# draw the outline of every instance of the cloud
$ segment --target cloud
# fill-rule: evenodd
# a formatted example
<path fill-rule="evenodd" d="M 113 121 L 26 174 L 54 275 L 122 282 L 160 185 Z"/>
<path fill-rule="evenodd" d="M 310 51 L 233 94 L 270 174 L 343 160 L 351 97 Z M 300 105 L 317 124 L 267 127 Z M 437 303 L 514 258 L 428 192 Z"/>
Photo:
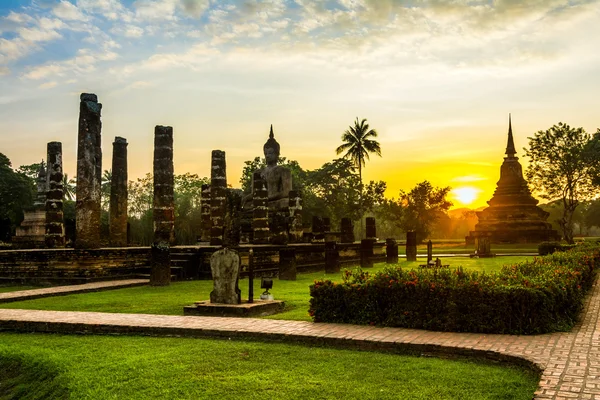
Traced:
<path fill-rule="evenodd" d="M 127 37 L 133 38 L 137 38 L 141 37 L 144 33 L 143 29 L 139 27 L 131 25 L 130 25 L 126 27 L 124 34 Z"/>
<path fill-rule="evenodd" d="M 205 12 L 209 5 L 209 0 L 182 0 L 182 7 L 185 13 L 196 18 L 201 16 Z"/>
<path fill-rule="evenodd" d="M 179 0 L 157 0 L 153 1 L 147 0 L 138 0 L 133 3 L 136 16 L 139 20 L 176 20 L 175 11 Z"/>
<path fill-rule="evenodd" d="M 55 81 L 50 81 L 52 82 L 47 82 L 42 84 L 37 87 L 40 89 L 49 89 L 57 86 L 57 82 Z"/>
<path fill-rule="evenodd" d="M 65 0 L 61 0 L 60 3 L 55 6 L 52 11 L 58 17 L 62 19 L 66 20 L 87 21 L 88 19 L 81 11 L 77 6 Z"/>

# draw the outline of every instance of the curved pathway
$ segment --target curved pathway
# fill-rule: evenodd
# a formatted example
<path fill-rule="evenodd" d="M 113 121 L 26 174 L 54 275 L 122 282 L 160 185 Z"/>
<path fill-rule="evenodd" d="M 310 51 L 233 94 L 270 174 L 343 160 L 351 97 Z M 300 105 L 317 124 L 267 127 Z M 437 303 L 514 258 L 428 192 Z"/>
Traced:
<path fill-rule="evenodd" d="M 492 359 L 525 365 L 541 371 L 541 380 L 535 395 L 535 399 L 600 399 L 600 332 L 598 328 L 600 307 L 600 286 L 597 281 L 587 299 L 581 321 L 569 332 L 527 336 L 437 332 L 397 328 L 385 328 L 351 325 L 263 319 L 104 313 L 90 312 L 73 312 L 0 309 L 0 330 L 51 332 L 115 333 L 166 336 L 214 337 L 228 337 L 286 341 L 357 348 L 365 348 L 432 355 L 448 355 Z"/>

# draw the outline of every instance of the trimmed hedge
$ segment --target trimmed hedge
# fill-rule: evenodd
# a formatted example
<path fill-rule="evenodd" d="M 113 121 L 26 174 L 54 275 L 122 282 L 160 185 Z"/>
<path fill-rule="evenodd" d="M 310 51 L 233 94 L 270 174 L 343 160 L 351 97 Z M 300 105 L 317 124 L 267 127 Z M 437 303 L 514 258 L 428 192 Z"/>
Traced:
<path fill-rule="evenodd" d="M 565 244 L 564 245 L 559 242 L 553 241 L 543 242 L 539 243 L 538 248 L 538 252 L 540 256 L 549 255 L 547 254 L 552 254 L 556 251 L 564 251 L 569 250 L 575 247 L 577 245 Z"/>
<path fill-rule="evenodd" d="M 455 270 L 445 269 L 404 270 L 400 268 L 388 268 L 373 275 L 359 269 L 352 271 L 346 270 L 343 275 L 343 283 L 336 283 L 329 280 L 319 280 L 310 286 L 311 299 L 309 313 L 315 322 L 327 322 L 361 324 L 458 332 L 535 334 L 571 329 L 583 305 L 584 295 L 592 286 L 596 269 L 600 262 L 600 248 L 595 244 L 578 246 L 566 252 L 559 252 L 526 262 L 504 266 L 500 272 L 489 274 L 465 271 L 461 267 Z"/>

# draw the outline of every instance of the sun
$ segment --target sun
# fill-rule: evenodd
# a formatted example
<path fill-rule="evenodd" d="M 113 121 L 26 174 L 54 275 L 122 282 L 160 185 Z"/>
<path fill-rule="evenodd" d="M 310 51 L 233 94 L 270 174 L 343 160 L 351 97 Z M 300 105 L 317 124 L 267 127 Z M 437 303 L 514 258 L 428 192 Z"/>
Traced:
<path fill-rule="evenodd" d="M 470 186 L 461 186 L 463 187 L 458 187 L 451 190 L 451 192 L 453 199 L 465 206 L 472 204 L 478 197 L 481 190 L 477 188 Z"/>

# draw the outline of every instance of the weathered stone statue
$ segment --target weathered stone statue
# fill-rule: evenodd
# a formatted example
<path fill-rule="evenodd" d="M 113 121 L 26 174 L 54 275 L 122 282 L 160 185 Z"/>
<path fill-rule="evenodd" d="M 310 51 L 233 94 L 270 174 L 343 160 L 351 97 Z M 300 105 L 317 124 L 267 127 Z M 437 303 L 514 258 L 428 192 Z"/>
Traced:
<path fill-rule="evenodd" d="M 246 242 L 250 237 L 253 244 L 268 242 L 272 244 L 284 245 L 291 241 L 300 241 L 302 236 L 301 229 L 301 197 L 299 193 L 292 191 L 292 179 L 291 170 L 285 166 L 277 164 L 280 154 L 280 146 L 274 137 L 273 128 L 271 124 L 269 138 L 263 148 L 266 163 L 265 167 L 254 172 L 251 192 L 244 197 L 242 203 L 243 212 L 242 221 L 242 236 Z M 259 235 L 255 236 L 257 224 L 257 217 L 261 222 L 261 229 L 266 230 Z M 256 212 L 258 206 L 262 209 L 266 199 L 266 208 L 259 216 Z"/>
<path fill-rule="evenodd" d="M 269 209 L 274 210 L 281 209 L 289 207 L 289 193 L 292 189 L 292 181 L 291 172 L 287 167 L 276 164 L 280 155 L 280 145 L 274 138 L 273 128 L 271 124 L 269 138 L 263 147 L 265 159 L 267 165 L 258 171 L 263 181 L 267 188 L 268 198 L 268 205 Z M 252 209 L 252 192 L 244 198 L 244 209 Z"/>

